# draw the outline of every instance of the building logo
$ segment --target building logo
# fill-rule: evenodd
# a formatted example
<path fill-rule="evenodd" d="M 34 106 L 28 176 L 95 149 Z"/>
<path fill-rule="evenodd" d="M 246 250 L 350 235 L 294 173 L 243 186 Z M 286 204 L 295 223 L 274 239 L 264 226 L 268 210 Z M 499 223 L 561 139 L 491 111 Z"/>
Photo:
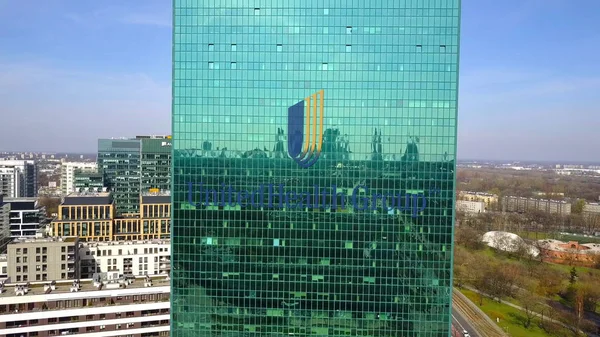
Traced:
<path fill-rule="evenodd" d="M 324 95 L 324 91 L 320 90 L 312 95 L 297 103 L 288 108 L 288 153 L 297 164 L 303 168 L 307 168 L 315 164 L 321 153 L 323 143 Z"/>

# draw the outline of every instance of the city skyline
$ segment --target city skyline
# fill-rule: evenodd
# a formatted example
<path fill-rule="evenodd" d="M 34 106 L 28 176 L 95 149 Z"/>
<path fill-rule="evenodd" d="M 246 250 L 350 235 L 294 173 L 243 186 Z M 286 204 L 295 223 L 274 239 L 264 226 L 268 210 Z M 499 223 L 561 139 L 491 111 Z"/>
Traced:
<path fill-rule="evenodd" d="M 5 47 L 0 53 L 0 110 L 10 112 L 16 127 L 7 129 L 0 136 L 0 151 L 29 151 L 94 152 L 97 139 L 142 134 L 165 134 L 170 132 L 171 29 L 170 2 L 150 1 L 140 7 L 139 2 L 127 1 L 111 6 L 63 1 L 45 4 L 0 2 L 0 28 L 5 32 L 0 40 Z M 594 137 L 593 125 L 600 123 L 599 116 L 592 111 L 598 99 L 593 95 L 600 87 L 600 73 L 594 63 L 598 39 L 594 34 L 596 24 L 588 13 L 599 12 L 600 3 L 585 0 L 573 7 L 563 0 L 533 1 L 522 2 L 464 1 L 462 25 L 458 158 L 514 159 L 588 161 L 595 144 L 580 141 Z"/>

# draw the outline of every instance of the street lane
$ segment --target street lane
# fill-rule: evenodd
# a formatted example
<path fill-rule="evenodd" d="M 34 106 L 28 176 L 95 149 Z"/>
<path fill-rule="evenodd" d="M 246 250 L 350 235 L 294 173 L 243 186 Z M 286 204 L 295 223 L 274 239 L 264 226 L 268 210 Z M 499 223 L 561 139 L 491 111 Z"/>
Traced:
<path fill-rule="evenodd" d="M 452 322 L 455 326 L 457 328 L 462 332 L 462 330 L 467 330 L 471 337 L 485 337 L 476 333 L 474 329 L 466 319 L 461 315 L 459 311 L 454 308 L 452 308 Z"/>

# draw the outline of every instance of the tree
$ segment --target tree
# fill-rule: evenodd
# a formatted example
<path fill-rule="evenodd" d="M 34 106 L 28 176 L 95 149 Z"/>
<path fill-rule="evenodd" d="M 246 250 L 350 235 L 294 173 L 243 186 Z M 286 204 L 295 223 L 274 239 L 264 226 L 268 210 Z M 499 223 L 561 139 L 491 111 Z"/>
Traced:
<path fill-rule="evenodd" d="M 521 291 L 522 295 L 520 297 L 520 302 L 522 307 L 525 314 L 525 320 L 523 321 L 523 325 L 526 329 L 530 327 L 533 319 L 538 315 L 537 311 L 540 307 L 540 298 L 531 293 L 527 291 Z"/>
<path fill-rule="evenodd" d="M 569 283 L 572 287 L 574 285 L 577 279 L 578 275 L 577 276 L 577 271 L 575 267 L 572 267 L 571 271 L 570 269 Z"/>
<path fill-rule="evenodd" d="M 581 214 L 583 211 L 586 204 L 586 201 L 583 199 L 577 199 L 571 206 L 571 213 L 577 214 Z"/>
<path fill-rule="evenodd" d="M 46 216 L 52 216 L 53 213 L 58 213 L 58 207 L 60 204 L 60 198 L 59 198 L 42 197 L 38 199 L 38 205 L 46 207 Z"/>

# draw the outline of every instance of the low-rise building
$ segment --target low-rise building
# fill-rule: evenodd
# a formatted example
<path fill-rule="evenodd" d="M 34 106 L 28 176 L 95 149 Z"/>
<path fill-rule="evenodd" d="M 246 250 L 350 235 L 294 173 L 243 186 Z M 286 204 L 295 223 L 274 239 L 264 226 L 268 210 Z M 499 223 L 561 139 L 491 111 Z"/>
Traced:
<path fill-rule="evenodd" d="M 456 203 L 456 210 L 459 211 L 464 212 L 468 214 L 475 214 L 484 213 L 486 210 L 486 203 L 482 201 L 475 201 L 457 200 Z"/>
<path fill-rule="evenodd" d="M 9 244 L 7 249 L 8 265 L 8 276 L 12 282 L 44 281 L 52 281 L 79 278 L 79 255 L 78 253 L 79 241 L 77 237 L 60 237 L 58 238 L 27 238 L 17 239 Z"/>
<path fill-rule="evenodd" d="M 576 265 L 590 267 L 596 266 L 600 261 L 600 244 L 592 243 L 581 244 L 576 241 L 563 242 L 558 240 L 548 239 L 543 240 L 539 240 L 538 245 L 541 249 L 544 261 L 561 264 Z"/>
<path fill-rule="evenodd" d="M 498 195 L 487 193 L 481 192 L 463 191 L 459 191 L 457 198 L 459 200 L 484 202 L 486 204 L 486 208 L 490 208 L 497 204 L 499 200 Z"/>
<path fill-rule="evenodd" d="M 88 279 L 50 282 L 12 283 L 0 285 L 0 330 L 3 336 L 17 337 L 26 336 L 35 336 L 39 337 L 69 335 L 83 335 L 107 337 L 112 336 L 169 336 L 170 285 L 168 277 L 116 277 L 109 273 L 101 275 L 94 280 Z"/>
<path fill-rule="evenodd" d="M 510 212 L 525 212 L 540 211 L 552 214 L 567 215 L 571 213 L 571 204 L 564 201 L 529 198 L 512 196 L 505 196 L 502 200 L 503 211 Z"/>
<path fill-rule="evenodd" d="M 170 262 L 170 240 L 148 240 L 146 241 L 123 241 L 101 242 L 81 242 L 79 250 L 79 254 L 81 262 L 81 278 L 91 278 L 94 274 L 104 272 L 115 272 L 124 275 L 133 275 L 137 276 L 150 275 L 160 275 L 169 274 L 171 265 Z"/>

